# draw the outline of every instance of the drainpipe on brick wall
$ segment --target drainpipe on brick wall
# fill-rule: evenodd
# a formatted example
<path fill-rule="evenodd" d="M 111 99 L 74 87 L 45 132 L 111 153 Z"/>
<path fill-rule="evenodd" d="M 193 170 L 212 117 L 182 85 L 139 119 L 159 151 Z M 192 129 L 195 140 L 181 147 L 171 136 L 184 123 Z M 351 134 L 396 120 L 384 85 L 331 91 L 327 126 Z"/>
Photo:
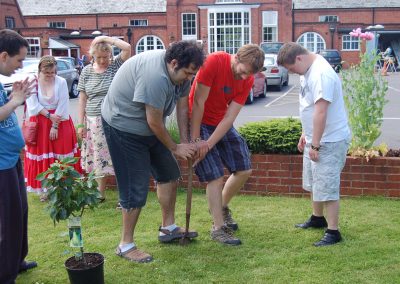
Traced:
<path fill-rule="evenodd" d="M 292 42 L 294 42 L 295 41 L 294 36 L 295 23 L 294 14 L 295 3 L 292 3 Z"/>

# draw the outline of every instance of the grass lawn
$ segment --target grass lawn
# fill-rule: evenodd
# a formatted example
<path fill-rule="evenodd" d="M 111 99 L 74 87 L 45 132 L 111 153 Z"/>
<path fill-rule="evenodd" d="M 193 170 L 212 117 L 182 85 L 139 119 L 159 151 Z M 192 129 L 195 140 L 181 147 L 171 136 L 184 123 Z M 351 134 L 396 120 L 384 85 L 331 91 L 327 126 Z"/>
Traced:
<path fill-rule="evenodd" d="M 83 220 L 83 237 L 86 252 L 101 252 L 105 257 L 105 283 L 400 283 L 400 200 L 392 200 L 381 198 L 350 198 L 342 200 L 340 228 L 345 241 L 335 246 L 320 248 L 314 248 L 311 244 L 322 237 L 323 230 L 304 230 L 295 228 L 294 224 L 305 220 L 310 214 L 310 201 L 306 198 L 239 196 L 232 201 L 233 216 L 240 226 L 237 236 L 241 238 L 243 245 L 236 247 L 227 246 L 212 241 L 209 236 L 211 223 L 204 191 L 194 191 L 193 199 L 191 226 L 199 232 L 197 240 L 184 247 L 174 244 L 160 244 L 157 239 L 158 229 L 161 219 L 159 205 L 155 193 L 149 193 L 147 205 L 142 211 L 136 230 L 136 244 L 155 258 L 153 262 L 145 264 L 132 263 L 116 256 L 114 250 L 120 240 L 121 226 L 121 212 L 116 210 L 117 192 L 110 190 L 107 194 L 107 201 L 99 206 L 98 210 L 85 212 Z M 71 254 L 65 252 L 69 250 L 66 222 L 62 222 L 55 227 L 44 209 L 46 204 L 39 201 L 39 197 L 29 193 L 29 254 L 27 259 L 37 261 L 39 265 L 36 269 L 21 274 L 17 279 L 17 283 L 68 283 L 68 277 L 63 263 Z M 178 225 L 183 226 L 185 221 L 185 191 L 179 191 L 176 213 Z"/>

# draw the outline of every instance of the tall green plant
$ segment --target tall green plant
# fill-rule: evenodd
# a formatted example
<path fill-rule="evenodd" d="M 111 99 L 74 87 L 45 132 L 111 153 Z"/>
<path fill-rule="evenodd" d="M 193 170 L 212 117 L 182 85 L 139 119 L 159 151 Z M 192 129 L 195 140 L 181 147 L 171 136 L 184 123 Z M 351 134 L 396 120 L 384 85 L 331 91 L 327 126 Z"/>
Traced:
<path fill-rule="evenodd" d="M 387 81 L 383 79 L 381 75 L 375 72 L 376 63 L 379 58 L 376 54 L 376 50 L 369 53 L 360 53 L 360 63 L 356 65 L 352 65 L 349 69 L 342 72 L 344 92 L 344 98 L 348 112 L 349 122 L 352 132 L 352 140 L 349 152 L 354 155 L 369 157 L 374 147 L 374 143 L 381 133 L 380 128 L 382 123 L 383 109 L 387 101 L 385 98 L 388 87 Z M 353 36 L 357 36 L 361 39 L 372 39 L 365 35 L 368 33 L 361 33 L 360 28 L 350 33 Z"/>

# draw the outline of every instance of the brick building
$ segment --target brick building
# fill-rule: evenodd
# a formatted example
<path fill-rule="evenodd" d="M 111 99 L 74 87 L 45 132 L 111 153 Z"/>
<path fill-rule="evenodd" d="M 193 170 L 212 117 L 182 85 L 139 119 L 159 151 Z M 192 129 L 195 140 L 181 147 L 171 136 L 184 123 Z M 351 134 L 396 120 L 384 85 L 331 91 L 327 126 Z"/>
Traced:
<path fill-rule="evenodd" d="M 400 0 L 362 0 L 364 1 L 354 0 L 335 1 L 329 0 L 293 0 L 293 27 L 292 40 L 299 42 L 305 46 L 310 50 L 315 51 L 318 49 L 338 49 L 341 53 L 343 59 L 350 63 L 357 63 L 360 50 L 368 50 L 377 49 L 384 51 L 388 46 L 392 46 L 398 61 L 400 61 Z M 359 27 L 364 31 L 368 30 L 376 34 L 375 40 L 366 43 L 359 44 L 358 39 L 350 36 L 349 32 Z"/>
<path fill-rule="evenodd" d="M 259 43 L 263 41 L 297 41 L 313 51 L 332 47 L 341 51 L 343 59 L 351 63 L 357 62 L 359 50 L 378 48 L 383 49 L 390 45 L 400 55 L 400 0 L 361 1 L 349 0 L 336 1 L 320 0 L 168 0 L 133 0 L 127 1 L 71 0 L 67 2 L 58 0 L 28 0 L 8 1 L 2 0 L 0 5 L 2 24 L 10 22 L 9 17 L 15 18 L 13 27 L 31 42 L 30 56 L 41 56 L 45 54 L 80 56 L 87 53 L 90 42 L 96 35 L 101 34 L 122 38 L 131 43 L 134 55 L 145 50 L 166 48 L 171 42 L 182 39 L 195 39 L 203 42 L 207 52 L 222 50 L 233 53 L 242 45 L 248 43 Z M 365 28 L 372 27 L 377 36 L 375 41 L 361 44 L 347 33 L 358 27 Z"/>

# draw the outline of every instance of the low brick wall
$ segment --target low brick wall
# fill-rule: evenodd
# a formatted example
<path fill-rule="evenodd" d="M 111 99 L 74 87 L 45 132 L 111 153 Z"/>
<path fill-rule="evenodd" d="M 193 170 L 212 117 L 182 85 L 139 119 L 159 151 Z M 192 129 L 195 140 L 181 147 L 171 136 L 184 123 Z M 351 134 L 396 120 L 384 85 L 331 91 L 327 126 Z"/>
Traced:
<path fill-rule="evenodd" d="M 400 158 L 388 158 L 384 157 L 374 158 L 368 162 L 363 159 L 358 158 L 348 157 L 343 171 L 341 177 L 341 196 L 373 196 L 400 197 Z M 239 193 L 245 194 L 260 195 L 277 195 L 300 196 L 309 196 L 302 188 L 302 155 L 264 155 L 254 154 L 252 157 L 252 167 L 253 171 L 251 176 Z M 186 161 L 179 161 L 181 169 L 182 175 L 181 187 L 186 187 L 188 174 Z M 200 183 L 194 173 L 193 184 L 194 188 L 205 188 L 205 183 Z M 115 186 L 115 179 L 109 178 L 109 185 Z M 151 179 L 150 187 L 154 191 L 154 183 Z M 224 178 L 228 177 L 227 171 Z"/>

